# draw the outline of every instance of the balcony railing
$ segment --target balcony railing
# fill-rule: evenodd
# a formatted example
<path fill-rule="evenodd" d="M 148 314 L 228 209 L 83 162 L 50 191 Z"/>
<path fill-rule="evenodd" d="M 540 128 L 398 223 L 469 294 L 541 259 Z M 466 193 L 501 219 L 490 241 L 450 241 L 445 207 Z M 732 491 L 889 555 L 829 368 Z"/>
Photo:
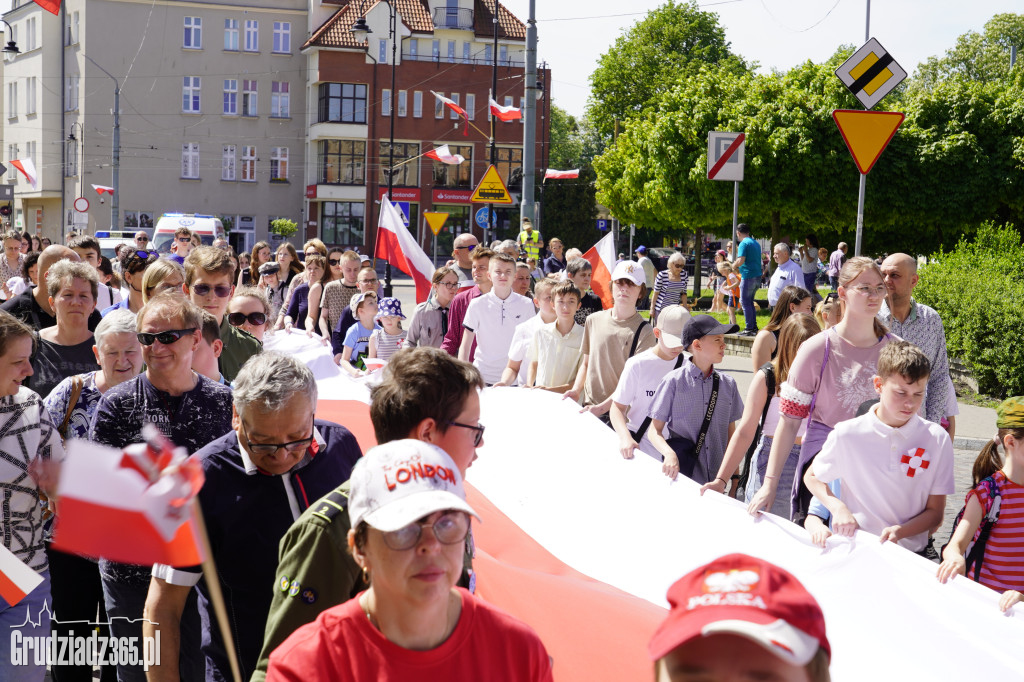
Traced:
<path fill-rule="evenodd" d="M 430 54 L 414 54 L 405 49 L 402 54 L 402 61 L 415 61 L 424 62 L 469 64 L 485 66 L 492 66 L 492 61 L 481 54 L 474 57 L 465 58 L 461 56 L 450 57 L 445 54 L 432 55 Z M 521 60 L 498 58 L 498 67 L 525 68 L 525 62 Z"/>
<path fill-rule="evenodd" d="M 474 26 L 473 11 L 469 9 L 446 7 L 439 7 L 434 9 L 433 18 L 434 28 L 464 29 L 472 30 Z"/>

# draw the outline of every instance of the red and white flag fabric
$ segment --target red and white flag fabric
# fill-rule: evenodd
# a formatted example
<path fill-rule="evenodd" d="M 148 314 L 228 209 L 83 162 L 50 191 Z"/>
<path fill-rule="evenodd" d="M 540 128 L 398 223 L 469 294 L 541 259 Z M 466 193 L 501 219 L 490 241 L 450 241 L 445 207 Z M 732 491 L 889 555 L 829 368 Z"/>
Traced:
<path fill-rule="evenodd" d="M 574 179 L 579 177 L 580 168 L 569 170 L 545 169 L 544 180 L 551 179 Z"/>
<path fill-rule="evenodd" d="M 375 258 L 381 258 L 413 278 L 416 286 L 416 303 L 425 302 L 429 296 L 432 277 L 435 269 L 431 260 L 420 247 L 405 225 L 400 211 L 385 194 L 381 201 L 381 207 L 375 246 Z"/>
<path fill-rule="evenodd" d="M 434 91 L 430 92 L 441 102 L 464 120 L 466 124 L 464 131 L 464 136 L 468 136 L 468 130 L 469 120 L 467 112 L 457 103 L 441 94 Z"/>
<path fill-rule="evenodd" d="M 16 160 L 12 160 L 11 164 L 28 180 L 34 191 L 37 187 L 38 178 L 36 169 L 31 158 L 25 158 L 27 159 Z"/>
<path fill-rule="evenodd" d="M 451 154 L 448 145 L 446 144 L 426 152 L 423 156 L 451 165 L 459 165 L 465 161 L 465 157 L 460 154 Z"/>
<path fill-rule="evenodd" d="M 59 15 L 61 0 L 35 0 L 36 4 L 55 15 Z"/>
<path fill-rule="evenodd" d="M 613 234 L 611 231 L 584 254 L 583 258 L 590 262 L 592 269 L 591 289 L 602 301 L 605 309 L 610 309 L 613 305 L 611 285 L 611 275 L 614 269 L 616 261 L 615 243 Z"/>
<path fill-rule="evenodd" d="M 115 191 L 113 187 L 106 186 L 94 184 L 91 185 L 97 193 L 97 194 L 101 195 L 105 193 L 108 194 L 113 195 Z"/>
<path fill-rule="evenodd" d="M 174 450 L 163 440 L 150 435 L 156 428 L 149 424 L 144 432 L 150 444 L 159 441 L 160 445 L 135 444 L 122 451 L 79 439 L 69 440 L 58 489 L 58 514 L 53 545 L 62 551 L 135 564 L 197 565 L 204 559 L 190 503 L 203 483 L 203 474 L 198 461 L 188 458 L 183 449 Z"/>
<path fill-rule="evenodd" d="M 522 118 L 522 114 L 521 110 L 512 106 L 500 106 L 493 98 L 489 98 L 490 113 L 503 122 L 508 122 Z"/>
<path fill-rule="evenodd" d="M 10 551 L 4 545 L 0 544 L 0 596 L 6 601 L 9 606 L 14 606 L 34 590 L 43 580 L 42 576 L 20 560 Z"/>

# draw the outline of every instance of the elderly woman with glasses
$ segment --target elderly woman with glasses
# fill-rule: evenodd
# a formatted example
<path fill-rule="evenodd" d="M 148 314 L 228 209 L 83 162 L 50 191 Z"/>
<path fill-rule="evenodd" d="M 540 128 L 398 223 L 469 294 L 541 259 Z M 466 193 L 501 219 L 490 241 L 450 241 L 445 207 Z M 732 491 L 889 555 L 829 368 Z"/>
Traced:
<path fill-rule="evenodd" d="M 687 299 L 688 274 L 685 269 L 686 259 L 682 253 L 676 252 L 669 256 L 666 269 L 656 275 L 652 297 L 653 303 L 651 320 L 652 324 L 656 323 L 660 311 L 668 306 L 681 304 L 688 308 Z"/>
<path fill-rule="evenodd" d="M 435 270 L 432 280 L 432 296 L 416 307 L 412 315 L 405 344 L 406 347 L 428 346 L 440 348 L 448 328 L 448 312 L 449 306 L 459 287 L 459 275 L 453 268 L 444 266 Z"/>
<path fill-rule="evenodd" d="M 314 622 L 301 627 L 271 654 L 266 681 L 341 682 L 370 679 L 411 679 L 517 681 L 552 680 L 551 660 L 537 634 L 527 625 L 474 597 L 468 590 L 454 587 L 462 571 L 463 545 L 475 512 L 466 501 L 461 474 L 453 461 L 442 449 L 422 441 L 400 440 L 373 448 L 354 466 L 348 510 L 352 525 L 347 544 L 369 587 L 358 596 L 321 614 Z"/>

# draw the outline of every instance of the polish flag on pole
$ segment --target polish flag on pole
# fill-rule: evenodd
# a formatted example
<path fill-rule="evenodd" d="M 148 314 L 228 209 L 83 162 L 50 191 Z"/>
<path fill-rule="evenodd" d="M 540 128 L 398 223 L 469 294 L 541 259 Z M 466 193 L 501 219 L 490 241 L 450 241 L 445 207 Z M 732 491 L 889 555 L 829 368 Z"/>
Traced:
<path fill-rule="evenodd" d="M 147 425 L 144 434 L 150 444 L 135 444 L 121 451 L 81 439 L 69 439 L 58 488 L 59 509 L 53 546 L 63 551 L 106 558 L 124 563 L 139 564 L 197 565 L 204 560 L 190 502 L 203 484 L 203 473 L 197 461 L 188 458 L 183 449 L 172 450 L 165 438 L 153 436 L 154 427 Z"/>
<path fill-rule="evenodd" d="M 61 4 L 61 0 L 35 0 L 36 4 L 55 15 L 59 15 L 59 12 Z"/>
<path fill-rule="evenodd" d="M 466 123 L 464 131 L 464 136 L 468 136 L 468 131 L 469 121 L 467 112 L 459 104 L 437 92 L 431 91 L 431 92 L 437 99 L 463 119 Z"/>
<path fill-rule="evenodd" d="M 43 577 L 20 560 L 8 549 L 0 543 L 0 595 L 10 607 L 17 604 L 43 582 Z"/>
<path fill-rule="evenodd" d="M 92 186 L 97 193 L 101 195 L 105 193 L 113 195 L 115 191 L 113 187 L 92 184 Z"/>
<path fill-rule="evenodd" d="M 503 122 L 507 122 L 520 119 L 522 118 L 521 110 L 512 106 L 500 106 L 493 98 L 489 98 L 490 113 Z"/>
<path fill-rule="evenodd" d="M 34 191 L 37 187 L 37 173 L 33 161 L 29 158 L 19 160 L 12 160 L 11 164 L 29 181 Z"/>
<path fill-rule="evenodd" d="M 584 254 L 583 258 L 590 262 L 592 269 L 591 287 L 594 292 L 602 301 L 606 310 L 613 306 L 611 283 L 611 274 L 614 270 L 616 259 L 615 247 L 613 234 L 610 230 L 609 233 Z"/>
<path fill-rule="evenodd" d="M 544 180 L 549 179 L 574 179 L 579 177 L 579 168 L 575 169 L 562 171 L 553 169 L 546 169 L 545 171 Z"/>
<path fill-rule="evenodd" d="M 399 209 L 392 204 L 388 196 L 384 195 L 381 201 L 381 207 L 375 246 L 375 257 L 386 260 L 401 271 L 413 277 L 416 288 L 416 303 L 426 301 L 429 295 L 434 268 L 433 263 L 416 242 L 412 235 L 405 226 Z"/>
<path fill-rule="evenodd" d="M 423 156 L 451 165 L 459 165 L 465 161 L 464 155 L 456 154 L 451 154 L 448 145 L 446 144 L 426 152 Z"/>

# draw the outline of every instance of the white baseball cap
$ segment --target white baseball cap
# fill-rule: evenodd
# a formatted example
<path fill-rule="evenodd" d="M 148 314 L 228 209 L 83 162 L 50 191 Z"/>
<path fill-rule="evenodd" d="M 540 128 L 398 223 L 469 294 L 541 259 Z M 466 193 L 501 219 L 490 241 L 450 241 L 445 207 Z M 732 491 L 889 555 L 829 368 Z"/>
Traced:
<path fill-rule="evenodd" d="M 357 463 L 352 472 L 348 510 L 353 530 L 364 521 L 370 526 L 383 532 L 396 531 L 437 511 L 456 509 L 480 518 L 466 501 L 462 478 L 453 460 L 441 449 L 429 443 L 411 439 L 390 442 L 370 449 Z"/>
<path fill-rule="evenodd" d="M 640 287 L 646 283 L 646 276 L 643 267 L 634 261 L 625 260 L 619 263 L 615 268 L 612 274 L 611 281 L 614 282 L 622 279 L 626 279 L 631 281 Z"/>
<path fill-rule="evenodd" d="M 666 346 L 673 348 L 683 346 L 682 335 L 683 330 L 692 313 L 679 304 L 667 306 L 658 314 L 657 327 L 661 332 L 661 337 L 664 341 Z"/>

